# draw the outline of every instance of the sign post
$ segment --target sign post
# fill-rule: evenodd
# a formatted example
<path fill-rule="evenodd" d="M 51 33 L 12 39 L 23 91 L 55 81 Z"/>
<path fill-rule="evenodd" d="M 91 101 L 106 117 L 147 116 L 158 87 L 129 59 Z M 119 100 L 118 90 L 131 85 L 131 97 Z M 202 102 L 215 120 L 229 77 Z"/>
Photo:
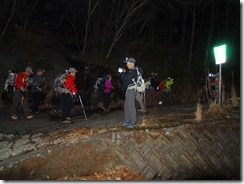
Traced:
<path fill-rule="evenodd" d="M 222 92 L 221 89 L 222 73 L 222 67 L 221 69 L 222 65 L 221 64 L 226 62 L 226 44 L 222 45 L 219 46 L 215 47 L 214 48 L 214 53 L 216 64 L 220 65 L 219 66 L 218 84 L 219 85 L 218 87 L 219 89 L 218 94 L 219 92 L 218 99 L 219 97 L 218 102 L 220 106 L 221 104 L 221 100 L 222 94 L 221 96 Z"/>

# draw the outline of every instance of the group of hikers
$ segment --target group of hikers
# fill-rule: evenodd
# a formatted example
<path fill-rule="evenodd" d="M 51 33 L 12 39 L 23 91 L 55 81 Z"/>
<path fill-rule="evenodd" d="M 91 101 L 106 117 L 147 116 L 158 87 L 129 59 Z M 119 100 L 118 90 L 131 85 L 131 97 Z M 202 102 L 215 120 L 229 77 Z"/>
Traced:
<path fill-rule="evenodd" d="M 15 75 L 14 82 L 7 80 L 5 84 L 5 90 L 9 90 L 10 83 L 12 83 L 13 89 L 12 101 L 10 119 L 15 120 L 19 119 L 18 112 L 20 106 L 26 119 L 32 119 L 35 113 L 39 113 L 39 107 L 43 99 L 43 94 L 42 90 L 45 83 L 43 76 L 46 71 L 42 68 L 38 68 L 34 73 L 31 67 L 26 67 L 24 71 Z M 145 94 L 146 90 L 150 88 L 150 79 L 145 83 L 142 77 L 143 73 L 142 67 L 136 65 L 136 60 L 133 58 L 126 58 L 124 61 L 126 68 L 118 68 L 118 75 L 121 79 L 122 83 L 122 89 L 124 92 L 125 97 L 124 102 L 124 120 L 121 124 L 126 127 L 131 128 L 135 127 L 137 124 L 137 119 L 136 100 L 139 102 L 142 112 L 146 113 Z M 65 71 L 65 73 L 54 80 L 54 84 L 52 84 L 59 97 L 59 101 L 61 106 L 61 117 L 60 121 L 63 123 L 70 123 L 71 121 L 70 115 L 74 102 L 74 98 L 76 98 L 78 94 L 78 90 L 75 84 L 76 75 L 78 71 L 72 67 Z M 95 109 L 100 101 L 103 101 L 102 109 L 107 112 L 111 102 L 111 93 L 113 89 L 112 80 L 112 74 L 108 74 L 104 77 L 99 78 L 93 86 L 97 93 L 96 97 L 91 106 L 92 109 Z M 165 97 L 166 100 L 170 100 L 170 87 L 173 83 L 173 79 L 168 77 L 165 81 L 160 83 L 157 87 L 163 94 L 168 93 Z M 31 94 L 32 99 L 32 103 L 29 107 L 28 100 L 28 94 Z"/>

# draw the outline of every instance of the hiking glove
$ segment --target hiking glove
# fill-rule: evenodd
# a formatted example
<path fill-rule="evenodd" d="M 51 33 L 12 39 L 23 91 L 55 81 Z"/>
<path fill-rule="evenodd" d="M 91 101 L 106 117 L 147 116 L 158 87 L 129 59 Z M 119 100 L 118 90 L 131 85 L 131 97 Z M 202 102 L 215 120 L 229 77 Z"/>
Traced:
<path fill-rule="evenodd" d="M 118 68 L 118 72 L 121 73 L 124 71 L 122 68 Z"/>

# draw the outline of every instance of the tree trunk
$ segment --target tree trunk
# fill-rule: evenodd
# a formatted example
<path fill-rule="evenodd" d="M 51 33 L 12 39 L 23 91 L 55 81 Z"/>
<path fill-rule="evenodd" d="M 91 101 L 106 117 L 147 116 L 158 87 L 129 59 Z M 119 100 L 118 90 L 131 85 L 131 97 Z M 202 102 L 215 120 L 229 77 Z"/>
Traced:
<path fill-rule="evenodd" d="M 194 0 L 193 5 L 193 20 L 192 24 L 191 39 L 190 48 L 188 62 L 187 71 L 187 75 L 189 75 L 191 68 L 192 60 L 193 52 L 193 48 L 195 39 L 195 35 L 196 21 L 196 3 Z"/>
<path fill-rule="evenodd" d="M 167 57 L 165 61 L 161 63 L 164 63 L 164 66 L 159 67 L 164 69 L 163 70 L 166 72 L 166 73 L 168 76 L 167 72 L 169 67 L 169 61 L 171 56 L 172 48 L 172 42 L 173 26 L 173 16 L 171 16 L 170 20 L 169 31 L 168 36 L 169 40 L 168 38 L 167 53 Z"/>
<path fill-rule="evenodd" d="M 0 40 L 0 44 L 1 42 L 1 41 L 3 37 L 3 35 L 4 35 L 11 20 L 13 16 L 16 3 L 16 0 L 14 0 L 14 1 L 11 14 L 4 29 L 1 35 Z"/>
<path fill-rule="evenodd" d="M 186 8 L 184 7 L 183 19 L 182 26 L 181 42 L 180 46 L 181 44 L 181 48 L 184 48 L 185 46 L 185 40 L 186 26 L 187 12 Z"/>
<path fill-rule="evenodd" d="M 230 11 L 229 13 L 230 10 L 229 6 L 230 6 L 227 1 L 227 8 L 226 13 L 226 17 L 225 21 L 226 19 L 225 28 L 225 40 L 227 40 L 228 34 L 229 20 L 229 15 Z"/>
<path fill-rule="evenodd" d="M 196 18 L 196 2 L 194 1 L 192 5 L 193 6 L 192 9 L 193 10 L 192 15 L 193 19 L 192 20 L 192 26 L 191 37 L 190 46 L 189 55 L 186 71 L 184 79 L 184 85 L 183 96 L 186 98 L 184 99 L 191 97 L 191 92 L 192 88 L 191 90 L 190 77 L 190 73 L 192 61 L 193 52 L 193 48 L 195 37 Z"/>

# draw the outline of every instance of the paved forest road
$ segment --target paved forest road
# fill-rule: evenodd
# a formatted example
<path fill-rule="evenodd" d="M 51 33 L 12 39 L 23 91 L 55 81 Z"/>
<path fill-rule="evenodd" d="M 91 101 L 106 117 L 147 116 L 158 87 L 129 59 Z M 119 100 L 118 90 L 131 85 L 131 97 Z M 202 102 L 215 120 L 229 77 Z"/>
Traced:
<path fill-rule="evenodd" d="M 120 124 L 123 120 L 123 109 L 120 108 L 112 109 L 108 113 L 104 113 L 101 109 L 93 110 L 89 109 L 85 111 L 87 117 L 87 121 L 85 118 L 82 109 L 77 109 L 70 115 L 73 119 L 70 124 L 62 124 L 59 120 L 58 116 L 55 115 L 52 110 L 44 110 L 37 114 L 36 114 L 34 118 L 30 120 L 26 120 L 23 116 L 19 119 L 14 121 L 9 119 L 9 115 L 8 108 L 1 108 L 0 115 L 0 133 L 4 133 L 4 134 L 8 133 L 17 134 L 40 133 L 45 133 L 58 130 L 69 129 L 76 127 L 96 128 L 100 128 L 110 126 L 115 126 Z M 196 108 L 196 104 L 179 104 L 177 105 L 173 105 L 165 107 L 166 106 L 160 106 L 162 107 L 148 109 L 150 115 L 155 114 L 164 114 L 174 112 L 186 112 L 193 113 Z M 138 112 L 138 116 L 139 122 L 142 115 Z"/>

